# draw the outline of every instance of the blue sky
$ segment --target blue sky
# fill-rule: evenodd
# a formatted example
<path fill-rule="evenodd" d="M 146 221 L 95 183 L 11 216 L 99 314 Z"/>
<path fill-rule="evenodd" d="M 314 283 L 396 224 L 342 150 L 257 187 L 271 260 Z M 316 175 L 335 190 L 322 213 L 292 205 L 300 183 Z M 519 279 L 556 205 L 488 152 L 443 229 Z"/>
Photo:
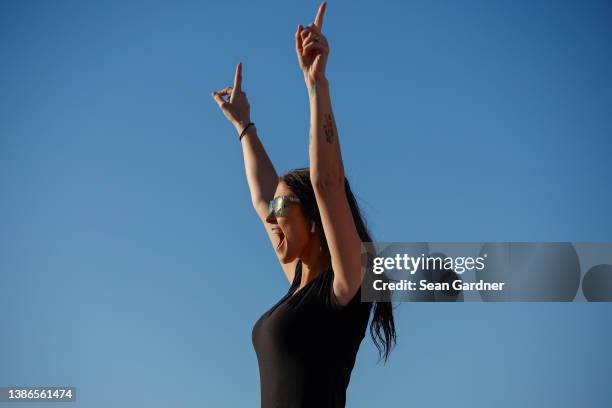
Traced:
<path fill-rule="evenodd" d="M 259 376 L 251 338 L 252 325 L 288 288 L 264 230 L 250 205 L 240 147 L 234 130 L 209 95 L 211 91 L 231 84 L 236 63 L 243 61 L 244 88 L 251 105 L 251 116 L 279 173 L 308 164 L 308 100 L 293 48 L 295 27 L 312 21 L 319 2 L 271 2 L 5 1 L 0 4 L 0 251 L 2 334 L 0 338 L 0 385 L 76 385 L 78 402 L 69 407 L 236 407 L 259 406 Z M 377 241 L 612 241 L 612 140 L 612 3 L 605 1 L 405 1 L 385 2 L 329 1 L 324 27 L 331 49 L 327 72 L 347 175 Z M 376 364 L 376 350 L 368 337 L 360 350 L 348 394 L 348 407 L 470 406 L 537 407 L 609 406 L 612 327 L 610 304 L 427 304 L 403 303 L 396 308 L 399 342 L 386 366 Z"/>

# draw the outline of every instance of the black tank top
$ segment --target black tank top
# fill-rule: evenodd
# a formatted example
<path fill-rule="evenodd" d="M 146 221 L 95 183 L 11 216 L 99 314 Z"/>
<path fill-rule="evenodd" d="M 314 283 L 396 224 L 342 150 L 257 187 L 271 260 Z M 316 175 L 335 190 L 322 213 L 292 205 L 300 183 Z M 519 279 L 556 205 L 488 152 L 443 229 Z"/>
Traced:
<path fill-rule="evenodd" d="M 341 306 L 333 292 L 333 271 L 331 266 L 294 294 L 301 281 L 301 261 L 298 261 L 294 279 L 286 295 L 269 310 L 261 316 L 253 327 L 252 340 L 257 356 L 260 374 L 261 408 L 328 408 L 345 407 L 346 393 L 358 348 L 365 335 L 372 303 L 360 301 L 360 289 L 347 305 Z"/>

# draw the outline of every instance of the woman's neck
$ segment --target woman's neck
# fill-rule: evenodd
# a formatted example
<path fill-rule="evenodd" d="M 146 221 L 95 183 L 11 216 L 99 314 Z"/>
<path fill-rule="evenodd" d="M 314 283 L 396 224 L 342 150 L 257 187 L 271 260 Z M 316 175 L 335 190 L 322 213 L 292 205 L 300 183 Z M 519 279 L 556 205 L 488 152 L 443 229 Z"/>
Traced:
<path fill-rule="evenodd" d="M 330 263 L 330 256 L 322 250 L 320 239 L 317 237 L 312 239 L 304 254 L 300 258 L 302 262 L 301 287 L 305 285 L 313 279 L 314 279 L 328 267 Z"/>

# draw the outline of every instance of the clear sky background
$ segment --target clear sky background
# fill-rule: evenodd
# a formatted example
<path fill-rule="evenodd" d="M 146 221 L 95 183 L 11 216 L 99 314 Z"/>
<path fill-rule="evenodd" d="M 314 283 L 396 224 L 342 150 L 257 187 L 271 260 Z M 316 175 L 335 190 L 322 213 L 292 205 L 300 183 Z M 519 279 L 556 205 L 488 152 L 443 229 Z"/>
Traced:
<path fill-rule="evenodd" d="M 294 31 L 313 20 L 319 2 L 124 1 L 2 1 L 0 9 L 0 385 L 76 385 L 79 402 L 56 407 L 259 407 L 259 373 L 250 335 L 254 322 L 289 288 L 262 226 L 251 206 L 238 137 L 209 94 L 231 84 L 237 62 L 244 63 L 244 85 L 259 133 L 279 173 L 308 164 L 308 98 L 294 51 Z M 348 177 L 377 241 L 612 241 L 612 3 L 608 1 L 426 1 L 367 2 L 329 1 L 324 28 L 331 47 L 327 73 Z M 363 342 L 348 392 L 348 407 L 540 407 L 611 406 L 612 305 L 583 303 L 533 304 L 402 304 L 397 307 L 398 344 L 386 366 L 376 363 L 376 350 L 368 336 Z"/>

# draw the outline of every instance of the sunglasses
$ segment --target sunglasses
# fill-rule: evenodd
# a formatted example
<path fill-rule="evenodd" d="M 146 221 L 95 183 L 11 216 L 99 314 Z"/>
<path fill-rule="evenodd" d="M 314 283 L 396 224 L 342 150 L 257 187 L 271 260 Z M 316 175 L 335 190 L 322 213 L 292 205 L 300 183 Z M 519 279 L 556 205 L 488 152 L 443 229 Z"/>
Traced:
<path fill-rule="evenodd" d="M 300 201 L 298 197 L 290 195 L 282 195 L 277 197 L 276 197 L 269 202 L 269 212 L 274 214 L 275 218 L 276 217 L 286 216 L 287 212 L 288 203 L 291 202 L 299 203 Z"/>

